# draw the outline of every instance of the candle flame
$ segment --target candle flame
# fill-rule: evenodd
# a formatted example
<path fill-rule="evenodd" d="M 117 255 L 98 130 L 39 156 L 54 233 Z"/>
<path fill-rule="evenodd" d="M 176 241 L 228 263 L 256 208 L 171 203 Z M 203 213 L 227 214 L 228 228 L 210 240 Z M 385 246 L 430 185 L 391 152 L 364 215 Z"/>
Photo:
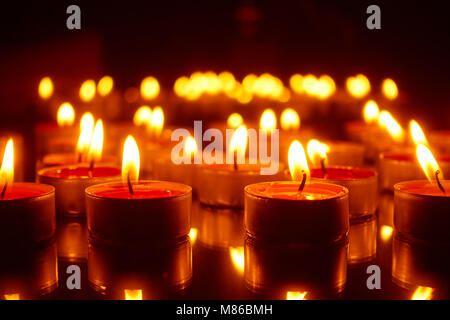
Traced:
<path fill-rule="evenodd" d="M 74 122 L 75 118 L 75 114 L 73 106 L 68 102 L 63 102 L 58 109 L 57 114 L 57 122 L 59 126 L 71 126 Z"/>
<path fill-rule="evenodd" d="M 140 289 L 124 289 L 125 300 L 141 300 L 143 299 L 142 294 L 142 290 Z"/>
<path fill-rule="evenodd" d="M 261 116 L 260 121 L 260 128 L 270 132 L 271 131 L 276 128 L 277 123 L 276 116 L 273 110 L 271 109 L 266 109 Z"/>
<path fill-rule="evenodd" d="M 138 181 L 139 176 L 140 162 L 139 150 L 135 140 L 130 134 L 126 139 L 124 145 L 123 153 L 122 170 L 122 179 L 126 184 L 129 181 Z"/>
<path fill-rule="evenodd" d="M 194 244 L 196 240 L 198 233 L 198 229 L 196 228 L 191 228 L 189 233 L 190 241 L 191 239 L 191 244 Z"/>
<path fill-rule="evenodd" d="M 96 124 L 94 129 L 90 146 L 88 153 L 88 162 L 97 161 L 101 160 L 102 154 L 103 141 L 104 137 L 102 120 L 98 120 Z"/>
<path fill-rule="evenodd" d="M 18 293 L 13 293 L 11 294 L 4 294 L 5 301 L 6 300 L 20 300 L 20 294 Z"/>
<path fill-rule="evenodd" d="M 88 79 L 89 80 L 85 80 L 82 84 L 79 91 L 79 95 L 82 101 L 87 102 L 91 101 L 95 96 L 96 92 L 96 85 L 94 80 Z"/>
<path fill-rule="evenodd" d="M 14 178 L 14 151 L 13 140 L 10 138 L 7 143 L 5 149 L 2 164 L 0 171 L 0 190 L 2 194 L 1 196 L 3 197 L 8 187 L 12 185 Z"/>
<path fill-rule="evenodd" d="M 429 287 L 422 286 L 418 286 L 418 287 L 413 294 L 411 300 L 430 300 L 432 296 L 433 288 Z"/>
<path fill-rule="evenodd" d="M 361 98 L 365 96 L 370 92 L 371 86 L 369 81 L 367 77 L 361 74 L 359 74 L 354 77 L 351 77 L 347 78 L 346 83 L 347 90 L 350 94 L 356 98 Z"/>
<path fill-rule="evenodd" d="M 427 178 L 430 182 L 435 179 L 436 179 L 436 172 L 440 171 L 439 177 L 442 181 L 444 178 L 437 162 L 434 157 L 432 153 L 425 145 L 419 144 L 416 148 L 416 155 L 421 167 L 425 174 Z"/>
<path fill-rule="evenodd" d="M 382 83 L 382 89 L 384 96 L 391 100 L 395 99 L 398 95 L 398 88 L 394 80 L 387 78 Z"/>
<path fill-rule="evenodd" d="M 403 129 L 394 118 L 388 111 L 383 110 L 380 114 L 378 119 L 378 123 L 381 128 L 386 129 L 394 141 L 399 142 L 403 142 L 404 138 L 404 133 Z"/>
<path fill-rule="evenodd" d="M 248 134 L 247 129 L 245 125 L 241 125 L 236 129 L 231 138 L 229 148 L 229 153 L 234 156 L 236 153 L 236 158 L 241 159 L 237 162 L 242 162 L 245 157 L 248 139 Z"/>
<path fill-rule="evenodd" d="M 380 233 L 382 240 L 386 241 L 390 239 L 393 233 L 393 229 L 392 227 L 387 225 L 382 225 L 380 229 Z"/>
<path fill-rule="evenodd" d="M 140 90 L 141 95 L 143 99 L 150 100 L 155 98 L 159 95 L 160 91 L 160 86 L 158 80 L 154 77 L 150 76 L 145 78 L 144 78 L 141 83 Z"/>
<path fill-rule="evenodd" d="M 320 166 L 320 165 L 322 161 L 327 159 L 327 153 L 328 153 L 330 149 L 328 145 L 320 142 L 316 139 L 312 139 L 308 142 L 307 147 L 307 151 L 309 158 L 314 166 Z"/>
<path fill-rule="evenodd" d="M 307 294 L 307 291 L 302 292 L 298 291 L 287 291 L 286 298 L 286 300 L 306 300 L 305 298 Z"/>
<path fill-rule="evenodd" d="M 424 133 L 420 126 L 415 120 L 411 120 L 409 125 L 410 133 L 412 139 L 414 143 L 414 144 L 418 145 L 419 144 L 427 145 L 428 143 Z"/>
<path fill-rule="evenodd" d="M 334 81 L 330 76 L 326 75 L 322 75 L 318 80 L 316 87 L 316 89 L 315 96 L 323 100 L 327 98 L 332 95 L 335 91 L 336 90 L 336 86 Z"/>
<path fill-rule="evenodd" d="M 242 117 L 239 113 L 233 113 L 228 117 L 227 122 L 227 124 L 229 128 L 235 129 L 237 128 L 244 123 L 244 121 Z"/>
<path fill-rule="evenodd" d="M 282 112 L 280 120 L 281 128 L 284 130 L 298 130 L 300 127 L 300 118 L 298 114 L 294 109 L 290 108 L 287 108 Z"/>
<path fill-rule="evenodd" d="M 380 112 L 379 108 L 376 102 L 372 100 L 368 100 L 370 101 L 367 101 L 364 107 L 363 112 L 364 121 L 368 124 L 375 123 L 378 119 Z"/>
<path fill-rule="evenodd" d="M 138 108 L 134 115 L 133 120 L 134 124 L 137 126 L 139 126 L 144 125 L 149 126 L 150 124 L 152 113 L 151 108 L 145 105 Z"/>
<path fill-rule="evenodd" d="M 39 83 L 38 92 L 40 97 L 45 100 L 51 97 L 53 93 L 54 87 L 53 88 L 53 83 L 50 77 L 45 77 L 41 79 Z"/>
<path fill-rule="evenodd" d="M 295 92 L 299 94 L 303 93 L 304 90 L 303 85 L 303 79 L 302 75 L 298 74 L 295 74 L 291 76 L 289 82 L 291 89 Z"/>
<path fill-rule="evenodd" d="M 94 128 L 94 119 L 93 115 L 89 112 L 86 112 L 82 117 L 80 123 L 80 127 L 81 129 L 77 145 L 77 151 L 80 155 L 84 155 L 88 152 L 91 141 Z"/>
<path fill-rule="evenodd" d="M 99 92 L 100 96 L 106 96 L 111 93 L 112 90 L 114 86 L 114 82 L 112 77 L 106 75 L 99 80 L 97 87 L 97 91 Z"/>
<path fill-rule="evenodd" d="M 150 123 L 148 129 L 153 136 L 159 136 L 161 133 L 163 129 L 164 125 L 164 115 L 163 111 L 161 107 L 157 106 L 153 110 L 151 114 L 150 121 Z"/>
<path fill-rule="evenodd" d="M 244 247 L 240 246 L 238 247 L 230 247 L 229 250 L 230 256 L 235 267 L 240 273 L 244 273 L 245 263 Z"/>
<path fill-rule="evenodd" d="M 298 140 L 294 140 L 291 144 L 289 149 L 288 156 L 289 167 L 291 175 L 293 181 L 303 181 L 303 174 L 306 174 L 308 180 L 310 174 L 306 157 L 305 151 L 302 145 Z"/>
<path fill-rule="evenodd" d="M 191 161 L 195 156 L 198 151 L 197 143 L 196 143 L 195 139 L 191 136 L 190 136 L 186 138 L 184 145 L 184 156 L 188 163 L 192 162 Z"/>

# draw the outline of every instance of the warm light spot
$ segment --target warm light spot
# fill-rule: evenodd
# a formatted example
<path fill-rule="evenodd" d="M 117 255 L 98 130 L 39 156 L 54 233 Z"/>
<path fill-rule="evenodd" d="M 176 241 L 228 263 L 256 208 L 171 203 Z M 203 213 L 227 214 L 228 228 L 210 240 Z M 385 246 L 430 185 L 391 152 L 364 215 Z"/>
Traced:
<path fill-rule="evenodd" d="M 4 294 L 5 301 L 6 300 L 20 300 L 20 294 L 18 293 L 13 293 L 11 294 Z"/>
<path fill-rule="evenodd" d="M 82 101 L 87 102 L 91 101 L 95 96 L 96 92 L 96 85 L 94 80 L 90 80 L 90 79 L 83 82 L 80 88 L 79 94 Z"/>
<path fill-rule="evenodd" d="M 315 95 L 320 99 L 325 99 L 329 97 L 335 92 L 336 88 L 335 82 L 334 81 L 330 76 L 326 75 L 322 75 L 319 79 L 318 81 Z"/>
<path fill-rule="evenodd" d="M 229 128 L 235 129 L 242 125 L 244 121 L 242 117 L 239 113 L 233 113 L 228 117 L 227 122 L 227 124 Z"/>
<path fill-rule="evenodd" d="M 367 101 L 364 107 L 363 112 L 364 121 L 368 124 L 375 123 L 378 119 L 380 112 L 379 108 L 376 102 L 372 100 L 368 100 L 370 101 Z"/>
<path fill-rule="evenodd" d="M 266 109 L 261 116 L 260 121 L 260 128 L 270 132 L 271 131 L 275 129 L 276 129 L 277 121 L 275 113 L 272 109 Z"/>
<path fill-rule="evenodd" d="M 418 286 L 418 287 L 413 294 L 411 300 L 430 300 L 432 296 L 433 288 L 429 287 L 422 286 Z"/>
<path fill-rule="evenodd" d="M 134 115 L 133 120 L 134 124 L 137 126 L 146 125 L 146 126 L 150 125 L 151 118 L 152 114 L 151 108 L 147 106 L 140 106 L 142 107 L 138 108 Z"/>
<path fill-rule="evenodd" d="M 403 142 L 404 140 L 404 134 L 403 129 L 393 117 L 389 112 L 382 110 L 378 118 L 378 123 L 381 128 L 386 129 L 394 141 L 399 142 Z"/>
<path fill-rule="evenodd" d="M 182 76 L 177 79 L 174 84 L 174 90 L 177 95 L 181 97 L 185 96 L 188 94 L 189 88 L 189 78 L 185 77 L 187 76 Z"/>
<path fill-rule="evenodd" d="M 389 78 L 388 78 L 384 80 L 382 84 L 382 89 L 383 93 L 387 98 L 391 100 L 395 99 L 398 95 L 398 89 L 396 84 L 395 81 Z"/>
<path fill-rule="evenodd" d="M 233 74 L 227 71 L 222 71 L 224 72 L 219 73 L 218 77 L 220 80 L 222 84 L 222 87 L 223 91 L 227 92 L 232 91 L 236 84 L 235 76 L 234 78 Z"/>
<path fill-rule="evenodd" d="M 280 120 L 281 128 L 284 130 L 298 130 L 300 127 L 300 118 L 298 114 L 294 109 L 290 108 L 287 108 L 282 112 Z"/>
<path fill-rule="evenodd" d="M 242 81 L 242 85 L 245 91 L 252 92 L 253 92 L 253 87 L 258 78 L 255 74 L 248 74 L 247 77 L 246 75 Z"/>
<path fill-rule="evenodd" d="M 306 300 L 305 298 L 307 294 L 307 292 L 306 291 L 302 292 L 298 291 L 287 291 L 286 298 L 286 300 Z"/>
<path fill-rule="evenodd" d="M 139 150 L 135 140 L 130 134 L 126 139 L 124 145 L 123 153 L 122 170 L 122 179 L 126 184 L 129 178 L 130 181 L 138 181 L 139 177 L 140 163 L 140 159 Z"/>
<path fill-rule="evenodd" d="M 299 94 L 303 93 L 304 90 L 303 85 L 303 77 L 299 74 L 295 74 L 291 76 L 289 81 L 291 89 L 295 92 Z"/>
<path fill-rule="evenodd" d="M 38 89 L 39 96 L 44 100 L 49 98 L 52 96 L 54 88 L 53 87 L 53 83 L 50 77 L 45 77 L 40 80 L 40 81 Z"/>
<path fill-rule="evenodd" d="M 305 151 L 302 145 L 298 140 L 294 140 L 291 144 L 288 153 L 288 158 L 289 166 L 291 177 L 293 181 L 303 181 L 303 174 L 306 174 L 307 181 L 309 179 L 310 173 L 307 162 Z"/>
<path fill-rule="evenodd" d="M 191 244 L 194 244 L 196 240 L 198 233 L 198 229 L 196 228 L 191 228 L 189 233 L 190 241 L 191 239 Z"/>
<path fill-rule="evenodd" d="M 411 137 L 413 141 L 416 145 L 420 144 L 427 145 L 428 143 L 424 133 L 420 126 L 415 120 L 411 120 L 409 125 L 410 133 Z"/>
<path fill-rule="evenodd" d="M 103 141 L 104 137 L 102 120 L 98 120 L 95 126 L 88 153 L 88 161 L 90 162 L 95 161 L 95 162 L 100 160 L 102 156 Z"/>
<path fill-rule="evenodd" d="M 142 294 L 142 290 L 140 289 L 124 289 L 125 300 L 142 300 L 143 298 Z"/>
<path fill-rule="evenodd" d="M 359 74 L 354 77 L 351 77 L 347 78 L 346 83 L 347 91 L 353 96 L 357 98 L 361 98 L 365 96 L 370 92 L 371 86 L 369 81 L 367 77 L 361 74 Z"/>
<path fill-rule="evenodd" d="M 161 133 L 163 129 L 164 125 L 164 115 L 163 111 L 161 107 L 158 106 L 153 109 L 150 120 L 150 124 L 148 128 L 150 132 L 153 136 L 159 136 Z"/>
<path fill-rule="evenodd" d="M 245 264 L 244 249 L 243 245 L 239 247 L 230 247 L 229 250 L 230 256 L 235 267 L 240 273 L 244 273 Z"/>
<path fill-rule="evenodd" d="M 75 112 L 73 106 L 68 102 L 63 102 L 58 109 L 57 114 L 57 122 L 59 126 L 70 126 L 74 123 L 75 117 Z"/>
<path fill-rule="evenodd" d="M 302 78 L 302 86 L 306 93 L 309 95 L 313 96 L 317 94 L 319 89 L 319 80 L 314 75 L 310 74 L 309 74 Z"/>
<path fill-rule="evenodd" d="M 14 147 L 12 138 L 10 138 L 7 143 L 5 149 L 2 164 L 0 171 L 0 191 L 4 191 L 3 190 L 6 185 L 7 189 L 13 182 L 14 178 Z"/>
<path fill-rule="evenodd" d="M 241 163 L 245 160 L 245 156 L 248 140 L 248 134 L 247 129 L 245 125 L 242 125 L 236 129 L 231 138 L 229 148 L 229 153 L 234 156 L 236 153 L 236 157 L 239 159 L 238 162 Z"/>
<path fill-rule="evenodd" d="M 439 177 L 440 180 L 443 180 L 444 178 L 443 174 L 439 167 L 439 166 L 432 153 L 427 147 L 421 144 L 419 144 L 416 148 L 416 155 L 421 167 L 425 174 L 428 180 L 431 181 L 436 179 L 436 172 L 438 171 L 440 172 Z"/>
<path fill-rule="evenodd" d="M 196 143 L 195 139 L 191 136 L 190 136 L 186 138 L 186 139 L 183 150 L 184 150 L 184 155 L 186 163 L 191 163 L 193 159 L 198 151 L 197 143 Z"/>
<path fill-rule="evenodd" d="M 94 128 L 94 118 L 93 116 L 89 111 L 82 116 L 80 123 L 80 129 L 81 129 L 77 145 L 77 150 L 78 154 L 82 156 L 86 154 L 88 152 L 91 141 Z"/>
<path fill-rule="evenodd" d="M 155 77 L 149 76 L 142 80 L 140 88 L 141 97 L 148 100 L 156 98 L 159 94 L 160 90 L 160 86 L 158 81 Z"/>
<path fill-rule="evenodd" d="M 101 96 L 106 96 L 112 91 L 114 84 L 113 78 L 110 76 L 103 76 L 98 83 L 97 88 L 97 90 Z"/>
<path fill-rule="evenodd" d="M 327 159 L 327 153 L 328 153 L 330 149 L 328 145 L 320 142 L 316 139 L 312 139 L 308 142 L 307 147 L 307 151 L 309 158 L 314 166 L 318 167 L 319 166 L 320 166 L 322 161 Z"/>
<path fill-rule="evenodd" d="M 393 228 L 391 226 L 383 225 L 380 229 L 380 235 L 382 239 L 382 240 L 386 241 L 390 239 L 393 233 Z"/>

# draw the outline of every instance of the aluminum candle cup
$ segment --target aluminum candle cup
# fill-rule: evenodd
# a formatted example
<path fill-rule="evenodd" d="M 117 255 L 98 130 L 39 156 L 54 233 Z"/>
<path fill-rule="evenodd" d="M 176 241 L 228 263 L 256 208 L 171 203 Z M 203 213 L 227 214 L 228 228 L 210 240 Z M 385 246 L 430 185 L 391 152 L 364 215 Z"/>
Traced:
<path fill-rule="evenodd" d="M 178 183 L 159 181 L 140 181 L 132 183 L 134 195 L 130 194 L 127 185 L 120 182 L 103 184 L 92 186 L 86 189 L 87 223 L 90 237 L 111 244 L 142 245 L 148 245 L 157 242 L 171 241 L 189 234 L 191 209 L 192 187 Z"/>
<path fill-rule="evenodd" d="M 366 262 L 371 260 L 376 257 L 377 249 L 377 219 L 375 215 L 373 215 L 367 219 L 361 219 L 364 221 L 355 221 L 350 224 L 349 239 L 349 244 L 348 261 L 350 264 L 354 264 Z"/>
<path fill-rule="evenodd" d="M 343 186 L 347 188 L 349 192 L 349 210 L 350 218 L 357 218 L 375 213 L 377 208 L 377 197 L 378 193 L 377 178 L 377 174 L 374 170 L 346 167 L 326 167 L 327 172 L 325 175 L 321 169 L 311 169 L 311 181 L 323 183 L 329 183 Z"/>
<path fill-rule="evenodd" d="M 380 189 L 393 192 L 395 183 L 406 181 L 421 179 L 425 179 L 426 177 L 417 160 L 414 154 L 410 153 L 388 152 L 380 153 L 378 166 Z M 444 176 L 450 176 L 450 156 L 441 156 L 437 158 Z"/>
<path fill-rule="evenodd" d="M 78 126 L 65 126 L 61 127 L 56 123 L 41 123 L 36 125 L 34 129 L 38 155 L 39 157 L 43 155 L 51 153 L 66 152 L 70 152 L 73 150 L 75 150 L 78 132 Z"/>
<path fill-rule="evenodd" d="M 429 182 L 425 180 L 418 180 L 399 183 L 394 186 L 394 225 L 397 232 L 402 235 L 425 240 L 450 241 L 450 214 L 450 193 L 444 193 L 440 190 L 435 182 Z M 450 190 L 450 180 L 444 180 L 440 182 L 445 190 Z"/>
<path fill-rule="evenodd" d="M 56 212 L 59 217 L 84 217 L 86 212 L 85 199 L 85 189 L 89 186 L 101 183 L 120 180 L 121 178 L 121 171 L 119 168 L 102 166 L 95 167 L 90 174 L 88 165 L 78 165 L 74 166 L 52 167 L 43 169 L 38 172 L 38 181 L 44 183 L 54 186 L 56 190 Z"/>
<path fill-rule="evenodd" d="M 261 175 L 261 165 L 244 164 L 238 165 L 236 170 L 233 165 L 223 164 L 215 164 L 211 165 L 203 165 L 198 168 L 198 194 L 200 202 L 207 205 L 220 207 L 239 208 L 244 208 L 244 190 L 245 186 L 259 182 L 268 181 L 281 180 L 282 172 L 282 165 L 279 163 L 279 171 L 274 175 Z"/>
<path fill-rule="evenodd" d="M 169 153 L 169 155 L 162 156 L 156 159 L 153 164 L 153 173 L 152 175 L 155 179 L 163 181 L 169 181 L 182 183 L 188 185 L 192 187 L 195 192 L 196 188 L 194 186 L 196 179 L 196 165 L 191 163 L 185 164 L 184 163 L 178 164 L 173 163 Z"/>
<path fill-rule="evenodd" d="M 55 188 L 49 185 L 32 183 L 13 183 L 6 193 L 5 197 L 0 200 L 0 210 L 2 217 L 2 222 L 0 225 L 0 244 L 24 244 L 28 245 L 33 242 L 38 242 L 50 239 L 54 236 L 56 227 L 55 210 Z"/>
<path fill-rule="evenodd" d="M 347 236 L 349 228 L 349 217 L 348 190 L 344 187 L 330 184 L 316 183 L 306 184 L 302 192 L 297 191 L 301 182 L 293 181 L 278 181 L 276 182 L 265 182 L 249 185 L 245 189 L 245 210 L 244 221 L 247 234 L 256 239 L 263 239 L 276 242 L 303 242 L 308 243 L 337 241 Z"/>
<path fill-rule="evenodd" d="M 360 144 L 342 141 L 325 141 L 324 143 L 329 146 L 329 152 L 327 152 L 327 162 L 329 166 L 346 166 L 359 167 L 363 166 L 364 162 L 364 146 Z"/>

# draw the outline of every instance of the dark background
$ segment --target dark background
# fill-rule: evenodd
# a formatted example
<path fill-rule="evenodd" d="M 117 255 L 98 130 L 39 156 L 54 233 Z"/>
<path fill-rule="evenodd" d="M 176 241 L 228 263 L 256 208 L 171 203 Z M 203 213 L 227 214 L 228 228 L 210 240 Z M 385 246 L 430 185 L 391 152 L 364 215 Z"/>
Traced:
<path fill-rule="evenodd" d="M 396 80 L 401 91 L 409 96 L 408 103 L 397 116 L 405 121 L 413 115 L 430 127 L 438 129 L 449 125 L 450 117 L 447 111 L 449 102 L 449 42 L 450 20 L 444 2 L 382 1 L 249 1 L 141 1 L 63 1 L 53 2 L 17 1 L 12 4 L 3 2 L 0 15 L 0 125 L 4 127 L 20 124 L 31 100 L 36 99 L 37 83 L 42 76 L 48 75 L 68 87 L 77 87 L 87 77 L 98 78 L 107 73 L 113 76 L 119 88 L 137 86 L 145 75 L 154 75 L 159 79 L 163 88 L 171 89 L 175 78 L 197 70 L 232 71 L 240 81 L 245 74 L 269 72 L 280 77 L 287 84 L 290 75 L 297 72 L 301 73 L 330 74 L 341 88 L 347 76 L 361 72 L 368 76 L 375 88 L 385 76 Z M 71 3 L 81 6 L 82 30 L 67 30 L 66 25 L 66 9 Z M 381 30 L 367 30 L 366 25 L 366 7 L 374 3 L 381 7 Z"/>

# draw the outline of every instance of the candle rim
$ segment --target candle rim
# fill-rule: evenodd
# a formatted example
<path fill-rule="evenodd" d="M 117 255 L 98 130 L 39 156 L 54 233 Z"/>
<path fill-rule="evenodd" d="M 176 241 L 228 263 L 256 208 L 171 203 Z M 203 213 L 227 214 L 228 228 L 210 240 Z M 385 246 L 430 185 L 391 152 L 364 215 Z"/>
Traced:
<path fill-rule="evenodd" d="M 426 198 L 431 197 L 445 199 L 449 199 L 450 201 L 450 192 L 445 194 L 442 193 L 437 185 L 437 183 L 433 181 L 433 182 L 423 179 L 419 180 L 412 180 L 400 182 L 395 184 L 394 187 L 394 193 L 397 192 L 416 196 L 417 197 L 421 197 Z M 436 190 L 440 190 L 438 194 L 431 194 L 419 193 L 416 191 L 407 190 L 401 189 L 407 186 L 408 184 L 412 184 L 414 183 L 424 183 L 424 185 L 419 186 L 415 186 L 413 190 L 415 190 L 419 187 L 426 187 L 431 186 L 436 187 Z M 441 183 L 450 185 L 450 180 L 440 180 Z"/>
<path fill-rule="evenodd" d="M 2 201 L 21 201 L 26 200 L 35 199 L 49 195 L 53 193 L 55 193 L 55 187 L 51 185 L 43 183 L 33 182 L 13 182 L 12 186 L 25 186 L 29 187 L 34 186 L 39 186 L 48 190 L 44 191 L 40 194 L 25 197 L 10 199 L 6 198 L 2 199 L 0 199 L 0 203 Z M 6 194 L 7 196 L 8 192 L 8 190 Z"/>
<path fill-rule="evenodd" d="M 121 168 L 114 166 L 108 166 L 105 164 L 100 165 L 96 168 L 103 168 L 114 169 L 118 170 L 117 175 L 106 176 L 102 177 L 74 177 L 76 178 L 61 177 L 45 174 L 47 172 L 52 170 L 57 170 L 80 167 L 85 168 L 89 168 L 89 165 L 85 163 L 82 163 L 78 165 L 73 165 L 53 166 L 47 167 L 40 170 L 37 172 L 38 177 L 43 177 L 47 179 L 56 179 L 60 181 L 77 181 L 84 180 L 82 181 L 108 178 L 112 178 L 116 177 L 121 178 Z"/>
<path fill-rule="evenodd" d="M 61 152 L 59 153 L 51 153 L 47 154 L 42 158 L 42 162 L 44 165 L 48 165 L 54 168 L 58 166 L 80 165 L 85 164 L 90 165 L 85 162 L 77 163 L 77 155 L 74 153 L 67 153 Z M 103 166 L 110 164 L 113 168 L 116 159 L 117 161 L 117 157 L 111 154 L 102 154 L 102 157 L 99 162 Z M 53 157 L 60 157 L 63 161 L 57 162 L 59 161 L 47 161 L 50 160 L 54 160 Z M 69 161 L 74 160 L 74 163 Z"/>
<path fill-rule="evenodd" d="M 359 170 L 371 173 L 371 175 L 367 177 L 355 178 L 330 179 L 318 177 L 313 177 L 312 174 L 313 171 L 320 171 L 323 169 L 319 168 L 313 168 L 309 171 L 311 171 L 311 179 L 323 180 L 326 181 L 355 181 L 362 180 L 377 179 L 378 177 L 378 172 L 374 170 L 366 168 L 355 167 L 349 166 L 327 166 L 326 169 L 338 169 Z M 289 175 L 290 177 L 290 173 L 289 171 Z"/>

